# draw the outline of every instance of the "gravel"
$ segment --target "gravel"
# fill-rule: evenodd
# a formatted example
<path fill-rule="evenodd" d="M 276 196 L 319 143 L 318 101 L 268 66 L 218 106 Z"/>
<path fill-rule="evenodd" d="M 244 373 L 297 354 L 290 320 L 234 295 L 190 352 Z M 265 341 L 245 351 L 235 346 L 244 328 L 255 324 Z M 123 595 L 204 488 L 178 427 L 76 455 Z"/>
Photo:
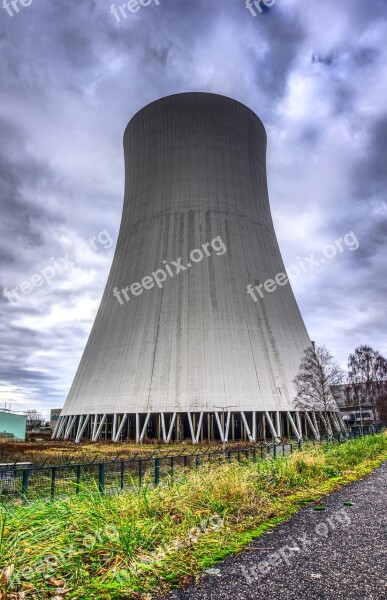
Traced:
<path fill-rule="evenodd" d="M 310 506 L 303 509 L 289 520 L 254 541 L 243 552 L 231 556 L 207 571 L 199 586 L 190 585 L 169 595 L 168 600 L 244 600 L 248 599 L 283 600 L 377 600 L 387 597 L 387 461 L 365 479 L 348 485 L 324 498 L 317 504 L 325 506 L 325 510 L 316 511 Z M 344 502 L 353 504 L 345 507 Z"/>

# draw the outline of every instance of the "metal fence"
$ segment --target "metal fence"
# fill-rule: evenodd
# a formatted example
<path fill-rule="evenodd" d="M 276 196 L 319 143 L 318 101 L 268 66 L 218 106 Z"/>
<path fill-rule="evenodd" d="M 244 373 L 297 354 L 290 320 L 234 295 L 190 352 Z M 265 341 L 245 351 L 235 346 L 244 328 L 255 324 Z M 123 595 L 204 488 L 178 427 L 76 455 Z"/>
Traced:
<path fill-rule="evenodd" d="M 103 494 L 116 493 L 122 490 L 134 490 L 143 485 L 158 485 L 163 477 L 172 476 L 177 469 L 196 468 L 205 463 L 209 464 L 225 461 L 256 461 L 270 456 L 275 457 L 285 455 L 301 448 L 307 443 L 340 443 L 348 439 L 381 432 L 385 427 L 381 425 L 365 426 L 362 431 L 351 431 L 347 438 L 341 434 L 317 442 L 313 440 L 286 441 L 281 443 L 258 444 L 241 447 L 229 447 L 219 448 L 215 451 L 209 447 L 206 451 L 200 448 L 190 454 L 183 450 L 180 454 L 154 453 L 148 456 L 136 455 L 127 459 L 118 458 L 108 461 L 96 461 L 73 464 L 70 460 L 68 464 L 54 465 L 7 464 L 0 466 L 0 501 L 6 503 L 18 501 L 25 502 L 37 499 L 53 499 L 78 494 L 83 490 L 94 491 Z"/>

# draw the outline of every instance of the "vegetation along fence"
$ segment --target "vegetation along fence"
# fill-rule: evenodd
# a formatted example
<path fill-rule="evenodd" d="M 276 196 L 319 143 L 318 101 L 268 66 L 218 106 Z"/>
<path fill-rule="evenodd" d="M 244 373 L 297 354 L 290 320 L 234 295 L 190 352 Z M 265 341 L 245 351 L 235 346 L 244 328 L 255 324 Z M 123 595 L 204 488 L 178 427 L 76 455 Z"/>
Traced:
<path fill-rule="evenodd" d="M 118 458 L 114 460 L 99 462 L 95 461 L 75 464 L 71 461 L 67 464 L 55 465 L 31 465 L 30 463 L 8 464 L 0 466 L 0 501 L 4 503 L 18 501 L 27 502 L 31 500 L 65 497 L 74 494 L 79 494 L 81 490 L 97 491 L 102 494 L 115 493 L 121 490 L 135 489 L 143 485 L 158 485 L 161 479 L 173 475 L 175 468 L 196 468 L 205 463 L 212 463 L 227 460 L 244 460 L 255 461 L 270 456 L 274 457 L 284 455 L 300 448 L 306 443 L 319 443 L 314 441 L 303 440 L 268 444 L 259 444 L 242 447 L 226 447 L 215 450 L 199 448 L 190 454 L 186 449 L 179 454 L 174 455 L 155 453 L 145 457 L 137 455 L 126 459 Z M 340 434 L 322 442 L 339 443 L 348 439 L 381 432 L 385 427 L 381 425 L 374 425 L 351 431 L 347 438 Z"/>

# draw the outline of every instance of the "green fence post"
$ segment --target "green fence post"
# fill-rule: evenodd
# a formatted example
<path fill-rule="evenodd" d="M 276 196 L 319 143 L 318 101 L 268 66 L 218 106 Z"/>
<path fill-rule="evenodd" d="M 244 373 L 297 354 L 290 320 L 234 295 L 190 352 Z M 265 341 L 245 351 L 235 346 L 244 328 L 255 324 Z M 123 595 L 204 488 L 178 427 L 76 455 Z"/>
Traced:
<path fill-rule="evenodd" d="M 30 469 L 25 469 L 23 470 L 22 479 L 22 494 L 26 496 L 28 493 L 29 478 L 30 474 Z"/>
<path fill-rule="evenodd" d="M 121 461 L 120 466 L 120 489 L 123 490 L 124 488 L 124 481 L 125 469 L 125 465 L 124 461 Z"/>
<path fill-rule="evenodd" d="M 198 455 L 196 458 L 196 467 L 197 469 L 200 465 L 200 458 Z"/>
<path fill-rule="evenodd" d="M 277 446 L 274 442 L 273 449 L 273 457 L 276 458 L 277 454 Z"/>
<path fill-rule="evenodd" d="M 99 474 L 98 483 L 99 491 L 103 496 L 105 489 L 105 463 L 100 463 L 99 466 Z"/>
<path fill-rule="evenodd" d="M 138 464 L 138 479 L 139 487 L 143 486 L 142 485 L 143 473 L 143 463 L 142 459 L 139 459 Z"/>
<path fill-rule="evenodd" d="M 77 465 L 76 470 L 76 495 L 79 494 L 80 483 L 81 475 L 81 466 L 79 465 Z"/>
<path fill-rule="evenodd" d="M 55 494 L 55 490 L 56 474 L 57 469 L 54 465 L 51 470 L 51 493 L 50 491 L 51 498 L 54 498 Z"/>
<path fill-rule="evenodd" d="M 160 460 L 159 458 L 155 458 L 154 467 L 154 482 L 156 486 L 159 484 L 160 478 Z"/>
<path fill-rule="evenodd" d="M 253 450 L 253 461 L 255 464 L 256 460 L 256 447 L 254 447 Z"/>
<path fill-rule="evenodd" d="M 171 476 L 173 479 L 174 471 L 174 459 L 173 455 L 170 459 Z"/>

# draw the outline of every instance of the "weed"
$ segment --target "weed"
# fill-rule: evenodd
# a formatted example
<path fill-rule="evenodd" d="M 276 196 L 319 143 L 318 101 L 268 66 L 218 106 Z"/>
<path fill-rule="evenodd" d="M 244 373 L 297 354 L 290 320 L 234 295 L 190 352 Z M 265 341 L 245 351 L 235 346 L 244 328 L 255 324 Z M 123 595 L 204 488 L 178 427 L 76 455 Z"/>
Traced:
<path fill-rule="evenodd" d="M 195 470 L 175 468 L 174 479 L 163 479 L 161 486 L 144 485 L 143 489 L 102 496 L 95 490 L 80 489 L 80 493 L 65 499 L 50 501 L 34 501 L 26 505 L 0 507 L 0 572 L 13 573 L 6 585 L 9 592 L 23 591 L 25 599 L 50 597 L 54 582 L 62 581 L 68 599 L 86 597 L 91 600 L 135 598 L 145 594 L 159 595 L 186 581 L 231 553 L 239 551 L 253 539 L 293 514 L 305 503 L 312 503 L 339 486 L 364 476 L 387 457 L 387 435 L 381 434 L 334 445 L 320 446 L 307 445 L 299 452 L 274 459 L 240 463 L 234 461 L 203 465 Z"/>

